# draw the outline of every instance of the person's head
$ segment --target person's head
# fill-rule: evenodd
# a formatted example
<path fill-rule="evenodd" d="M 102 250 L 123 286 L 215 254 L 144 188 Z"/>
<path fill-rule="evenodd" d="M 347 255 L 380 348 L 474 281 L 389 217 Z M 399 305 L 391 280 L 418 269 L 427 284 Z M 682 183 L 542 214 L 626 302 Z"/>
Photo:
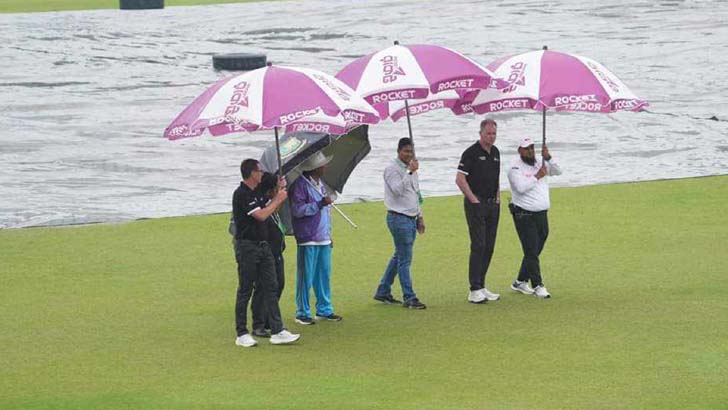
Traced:
<path fill-rule="evenodd" d="M 480 140 L 482 144 L 489 146 L 494 144 L 496 139 L 497 129 L 497 125 L 496 121 L 490 118 L 487 118 L 480 122 Z"/>
<path fill-rule="evenodd" d="M 397 151 L 399 160 L 406 164 L 410 162 L 414 156 L 414 148 L 412 140 L 410 138 L 404 137 L 399 140 L 398 145 Z"/>
<path fill-rule="evenodd" d="M 273 198 L 275 196 L 278 182 L 278 178 L 275 175 L 268 172 L 264 172 L 261 178 L 261 181 L 257 188 L 259 192 L 269 198 Z"/>
<path fill-rule="evenodd" d="M 533 142 L 530 138 L 526 138 L 521 139 L 519 144 L 518 151 L 521 158 L 524 162 L 530 165 L 535 165 L 535 147 Z"/>
<path fill-rule="evenodd" d="M 302 163 L 301 168 L 307 176 L 312 176 L 318 178 L 322 177 L 324 175 L 327 165 L 332 159 L 332 157 L 326 157 L 320 150 Z"/>
<path fill-rule="evenodd" d="M 240 169 L 241 169 L 241 175 L 246 184 L 254 188 L 258 186 L 261 181 L 263 173 L 259 161 L 250 158 L 242 161 Z"/>

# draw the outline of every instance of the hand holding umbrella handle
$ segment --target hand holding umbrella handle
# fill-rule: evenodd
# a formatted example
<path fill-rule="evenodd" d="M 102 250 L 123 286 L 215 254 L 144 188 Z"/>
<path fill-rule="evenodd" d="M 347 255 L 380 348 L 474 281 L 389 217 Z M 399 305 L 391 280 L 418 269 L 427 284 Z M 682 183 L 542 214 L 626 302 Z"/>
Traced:
<path fill-rule="evenodd" d="M 358 229 L 358 226 L 335 205 L 334 206 L 333 202 L 329 204 L 348 222 L 354 229 Z M 318 188 L 315 186 L 313 184 L 309 179 L 304 176 L 302 176 L 303 179 L 312 187 L 313 187 L 316 192 L 318 192 Z"/>

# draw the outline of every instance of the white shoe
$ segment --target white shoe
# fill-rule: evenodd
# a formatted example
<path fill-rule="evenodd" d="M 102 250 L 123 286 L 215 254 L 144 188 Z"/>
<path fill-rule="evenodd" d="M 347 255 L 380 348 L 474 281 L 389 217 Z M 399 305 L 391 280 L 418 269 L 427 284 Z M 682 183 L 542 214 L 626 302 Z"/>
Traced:
<path fill-rule="evenodd" d="M 236 338 L 236 345 L 246 347 L 251 347 L 257 345 L 257 341 L 249 334 L 245 334 Z"/>
<path fill-rule="evenodd" d="M 515 280 L 511 285 L 511 289 L 526 295 L 530 295 L 534 294 L 534 289 L 530 287 L 528 283 Z"/>
<path fill-rule="evenodd" d="M 282 331 L 276 334 L 271 335 L 270 339 L 270 343 L 275 345 L 292 343 L 296 341 L 300 338 L 300 334 L 291 334 L 288 330 L 284 329 Z"/>
<path fill-rule="evenodd" d="M 549 298 L 552 296 L 551 295 L 544 286 L 540 285 L 542 286 L 537 286 L 534 290 L 534 294 L 539 298 Z"/>
<path fill-rule="evenodd" d="M 489 301 L 496 301 L 500 299 L 500 294 L 495 293 L 491 292 L 486 288 L 482 288 L 481 291 L 486 299 Z"/>
<path fill-rule="evenodd" d="M 487 299 L 484 293 L 483 294 L 483 289 L 479 289 L 481 290 L 470 291 L 468 297 L 468 301 L 471 303 L 479 304 L 488 302 L 487 301 Z"/>

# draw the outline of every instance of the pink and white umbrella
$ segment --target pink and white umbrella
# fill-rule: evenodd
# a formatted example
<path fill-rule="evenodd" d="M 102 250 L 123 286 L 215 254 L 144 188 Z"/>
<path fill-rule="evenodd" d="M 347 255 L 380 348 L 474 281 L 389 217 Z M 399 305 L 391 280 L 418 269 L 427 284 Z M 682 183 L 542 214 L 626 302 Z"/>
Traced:
<path fill-rule="evenodd" d="M 477 90 L 477 96 L 469 96 L 454 108 L 455 113 L 474 112 L 479 114 L 502 111 L 531 109 L 543 112 L 543 135 L 545 144 L 545 110 L 610 113 L 621 110 L 640 111 L 649 104 L 645 100 L 639 98 L 618 78 L 603 65 L 589 58 L 549 50 L 545 49 L 502 58 L 488 65 L 497 77 L 507 80 L 509 85 L 501 89 Z"/>
<path fill-rule="evenodd" d="M 410 137 L 412 136 L 410 119 L 409 100 L 419 100 L 427 98 L 432 94 L 448 91 L 480 89 L 489 87 L 494 78 L 491 72 L 466 56 L 444 47 L 432 45 L 414 45 L 402 46 L 396 40 L 394 45 L 356 60 L 342 69 L 336 77 L 348 85 L 378 110 L 381 118 L 386 118 L 391 112 L 389 103 L 396 101 L 403 101 L 408 122 Z M 446 97 L 441 103 L 436 103 L 422 108 L 445 108 Z"/>
<path fill-rule="evenodd" d="M 329 121 L 335 128 L 346 122 L 361 124 L 375 124 L 380 120 L 377 111 L 345 84 L 333 77 L 317 70 L 268 65 L 269 66 L 229 77 L 219 81 L 194 100 L 165 130 L 164 136 L 171 140 L 202 135 L 206 129 L 214 136 L 237 132 L 274 128 L 278 145 L 278 128 L 299 122 L 305 122 L 308 117 L 318 116 L 318 123 Z"/>

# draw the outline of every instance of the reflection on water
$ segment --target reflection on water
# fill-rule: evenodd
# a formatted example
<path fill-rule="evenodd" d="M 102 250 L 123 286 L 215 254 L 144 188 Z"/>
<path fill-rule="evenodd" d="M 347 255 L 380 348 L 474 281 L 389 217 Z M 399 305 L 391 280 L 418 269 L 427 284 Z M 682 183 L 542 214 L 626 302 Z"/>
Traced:
<path fill-rule="evenodd" d="M 612 115 L 566 114 L 548 115 L 547 131 L 552 151 L 566 172 L 551 183 L 562 186 L 720 174 L 728 170 L 728 118 L 722 105 L 728 94 L 728 24 L 728 4 L 721 1 L 669 2 L 604 0 L 597 4 L 577 1 L 546 2 L 416 1 L 350 2 L 313 1 L 236 4 L 140 11 L 114 10 L 0 15 L 0 176 L 0 227 L 64 224 L 228 211 L 241 158 L 259 156 L 273 133 L 201 138 L 172 142 L 162 139 L 162 132 L 174 116 L 214 81 L 230 73 L 213 71 L 211 57 L 214 53 L 263 52 L 275 64 L 311 66 L 333 74 L 351 60 L 391 44 L 396 38 L 403 43 L 435 43 L 459 50 L 485 64 L 501 56 L 533 50 L 547 44 L 551 49 L 589 56 L 611 68 L 638 95 L 651 102 L 650 113 L 620 113 Z M 422 187 L 426 195 L 455 194 L 454 171 L 459 155 L 477 136 L 478 117 L 454 117 L 448 112 L 433 112 L 413 118 L 414 133 L 422 160 Z M 388 122 L 371 128 L 372 152 L 353 174 L 342 200 L 381 199 L 381 172 L 395 151 L 397 139 L 406 135 L 406 121 Z M 499 114 L 499 144 L 506 164 L 515 154 L 516 141 L 526 135 L 540 141 L 541 115 L 535 113 Z"/>

